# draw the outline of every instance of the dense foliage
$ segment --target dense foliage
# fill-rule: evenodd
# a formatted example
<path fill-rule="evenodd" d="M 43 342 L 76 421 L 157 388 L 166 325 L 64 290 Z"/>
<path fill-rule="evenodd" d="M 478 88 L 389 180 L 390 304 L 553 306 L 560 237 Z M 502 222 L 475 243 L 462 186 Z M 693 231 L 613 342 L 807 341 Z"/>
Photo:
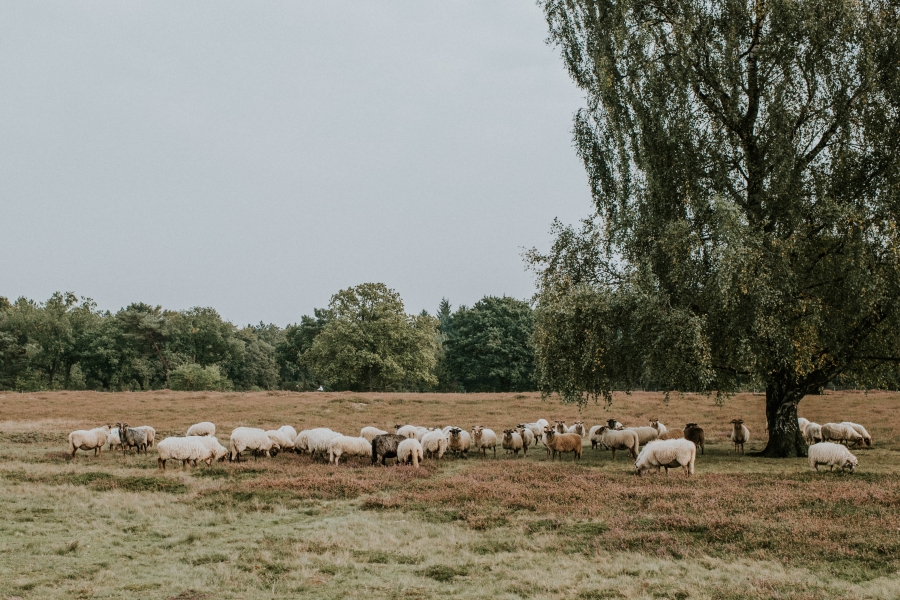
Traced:
<path fill-rule="evenodd" d="M 569 72 L 588 100 L 575 119 L 575 142 L 588 174 L 596 211 L 580 230 L 557 225 L 557 240 L 550 254 L 530 254 L 541 275 L 536 340 L 539 379 L 543 388 L 579 401 L 650 381 L 665 389 L 731 392 L 747 384 L 766 389 L 769 439 L 766 456 L 805 455 L 796 420 L 798 402 L 839 377 L 882 385 L 900 360 L 900 229 L 900 4 L 879 0 L 661 0 L 543 0 L 551 40 L 560 47 Z"/>
<path fill-rule="evenodd" d="M 328 306 L 284 328 L 269 323 L 240 328 L 223 319 L 215 309 L 197 307 L 177 312 L 136 302 L 115 312 L 100 311 L 92 300 L 58 292 L 44 303 L 22 298 L 12 303 L 0 296 L 0 389 L 22 390 L 57 389 L 136 390 L 166 388 L 185 390 L 273 389 L 314 390 L 321 385 L 330 390 L 485 391 L 532 389 L 533 352 L 530 343 L 533 315 L 529 304 L 508 298 L 485 298 L 470 309 L 462 306 L 454 313 L 445 299 L 438 308 L 437 316 L 406 314 L 399 294 L 382 284 L 365 284 L 336 293 Z"/>

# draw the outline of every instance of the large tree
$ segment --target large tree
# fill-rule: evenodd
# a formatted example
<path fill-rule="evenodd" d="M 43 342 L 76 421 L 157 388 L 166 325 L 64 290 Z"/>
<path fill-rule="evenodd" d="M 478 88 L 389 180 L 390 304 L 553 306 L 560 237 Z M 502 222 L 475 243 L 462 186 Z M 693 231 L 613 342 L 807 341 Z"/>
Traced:
<path fill-rule="evenodd" d="M 543 0 L 551 41 L 559 46 L 569 72 L 588 100 L 575 119 L 574 141 L 586 168 L 597 213 L 580 230 L 558 226 L 553 251 L 530 256 L 542 274 L 537 334 L 539 379 L 545 391 L 558 390 L 571 399 L 607 394 L 614 386 L 633 387 L 648 379 L 663 388 L 731 392 L 746 384 L 765 387 L 769 442 L 763 454 L 778 458 L 806 454 L 796 422 L 798 402 L 840 376 L 869 382 L 900 361 L 900 273 L 898 227 L 900 189 L 900 5 L 891 0 Z"/>

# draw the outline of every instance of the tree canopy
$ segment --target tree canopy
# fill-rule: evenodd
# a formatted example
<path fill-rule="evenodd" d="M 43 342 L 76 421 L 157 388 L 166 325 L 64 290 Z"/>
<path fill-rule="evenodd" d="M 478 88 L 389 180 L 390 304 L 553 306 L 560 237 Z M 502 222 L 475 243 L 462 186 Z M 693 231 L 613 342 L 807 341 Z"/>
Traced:
<path fill-rule="evenodd" d="M 895 2 L 872 0 L 724 0 L 545 0 L 542 4 L 550 29 L 550 40 L 560 48 L 569 73 L 588 99 L 575 118 L 574 139 L 591 187 L 596 213 L 578 228 L 555 225 L 556 241 L 550 253 L 531 252 L 529 258 L 541 275 L 535 340 L 540 387 L 579 401 L 650 381 L 665 389 L 733 392 L 748 384 L 765 388 L 769 432 L 768 457 L 805 455 L 796 420 L 799 400 L 839 377 L 877 383 L 899 363 L 900 302 L 900 252 L 897 223 L 900 199 L 900 8 Z"/>

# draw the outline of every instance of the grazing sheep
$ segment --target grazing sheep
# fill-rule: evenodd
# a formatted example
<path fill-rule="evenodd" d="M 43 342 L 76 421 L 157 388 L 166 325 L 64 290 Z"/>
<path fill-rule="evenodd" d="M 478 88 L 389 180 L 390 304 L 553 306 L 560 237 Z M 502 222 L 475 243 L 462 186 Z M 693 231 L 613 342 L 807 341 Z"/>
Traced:
<path fill-rule="evenodd" d="M 218 439 L 212 436 L 187 436 L 190 438 L 194 438 L 196 439 L 210 450 L 213 456 L 213 460 L 219 462 L 223 462 L 229 453 L 228 449 L 221 445 Z"/>
<path fill-rule="evenodd" d="M 340 435 L 330 439 L 328 454 L 329 463 L 335 465 L 339 464 L 341 456 L 347 457 L 352 456 L 371 456 L 372 450 L 372 445 L 370 441 L 362 437 L 351 437 Z"/>
<path fill-rule="evenodd" d="M 290 447 L 293 447 L 293 440 L 297 437 L 297 433 L 296 429 L 292 426 L 288 425 L 283 425 L 277 430 L 281 431 L 287 435 L 292 443 Z"/>
<path fill-rule="evenodd" d="M 681 439 L 685 438 L 683 431 L 678 429 L 667 429 L 665 432 L 659 435 L 658 440 Z"/>
<path fill-rule="evenodd" d="M 70 433 L 68 437 L 68 451 L 72 458 L 75 457 L 77 450 L 94 450 L 94 456 L 102 455 L 102 446 L 109 441 L 110 427 L 107 425 L 89 430 L 77 430 Z"/>
<path fill-rule="evenodd" d="M 567 433 L 568 429 L 565 421 L 557 420 L 555 422 L 555 431 L 560 434 Z"/>
<path fill-rule="evenodd" d="M 800 417 L 798 417 L 798 426 L 801 433 L 802 434 L 803 434 L 806 427 L 810 422 L 810 421 L 804 418 Z"/>
<path fill-rule="evenodd" d="M 420 441 L 425 457 L 432 458 L 441 459 L 449 446 L 449 441 L 446 435 L 440 430 L 434 430 L 426 433 Z"/>
<path fill-rule="evenodd" d="M 803 436 L 807 444 L 810 445 L 823 441 L 822 436 L 821 425 L 814 422 L 809 422 L 803 430 Z"/>
<path fill-rule="evenodd" d="M 480 426 L 475 426 L 472 430 L 472 436 L 473 444 L 476 449 L 481 451 L 483 458 L 486 458 L 486 453 L 489 448 L 493 450 L 494 458 L 496 458 L 496 448 L 498 441 L 496 434 L 491 429 Z"/>
<path fill-rule="evenodd" d="M 687 477 L 694 473 L 694 469 L 697 449 L 694 443 L 686 439 L 672 439 L 662 441 L 658 440 L 648 443 L 640 453 L 635 462 L 635 468 L 638 475 L 642 476 L 645 471 L 654 467 L 658 470 L 663 466 L 667 476 L 669 468 L 682 467 Z"/>
<path fill-rule="evenodd" d="M 431 431 L 435 431 L 437 429 L 431 428 L 421 427 L 417 427 L 416 430 L 415 439 L 421 443 L 422 439 L 427 433 Z"/>
<path fill-rule="evenodd" d="M 309 430 L 304 430 L 298 433 L 294 441 L 294 446 L 295 452 L 300 453 L 308 452 L 311 454 L 320 453 L 324 454 L 327 453 L 327 443 L 331 438 L 338 434 L 329 428 L 316 428 Z"/>
<path fill-rule="evenodd" d="M 419 464 L 423 459 L 423 449 L 421 444 L 416 438 L 409 438 L 399 443 L 397 449 L 397 458 L 398 464 L 412 464 L 415 468 L 419 468 Z"/>
<path fill-rule="evenodd" d="M 294 444 L 293 439 L 285 432 L 280 429 L 277 430 L 267 430 L 266 433 L 270 438 L 275 443 L 280 447 L 280 449 L 285 451 L 289 449 L 294 450 Z"/>
<path fill-rule="evenodd" d="M 580 435 L 582 438 L 585 437 L 585 430 L 583 421 L 576 421 L 573 425 L 567 428 L 567 433 L 574 433 Z"/>
<path fill-rule="evenodd" d="M 581 458 L 582 452 L 582 436 L 574 433 L 566 433 L 560 434 L 553 430 L 547 430 L 547 439 L 548 447 L 552 450 L 551 461 L 558 453 L 561 461 L 562 453 L 573 452 L 573 462 Z"/>
<path fill-rule="evenodd" d="M 373 438 L 379 435 L 384 435 L 389 432 L 382 430 L 375 427 L 368 426 L 364 427 L 360 430 L 360 437 L 367 439 L 370 444 Z"/>
<path fill-rule="evenodd" d="M 851 443 L 858 445 L 862 445 L 863 441 L 863 437 L 851 426 L 840 423 L 826 423 L 821 426 L 821 434 L 823 442 L 827 442 L 833 440 L 848 445 Z"/>
<path fill-rule="evenodd" d="M 395 434 L 400 435 L 406 438 L 415 438 L 418 432 L 419 427 L 411 425 L 401 425 L 397 424 L 399 425 L 395 425 Z"/>
<path fill-rule="evenodd" d="M 640 444 L 643 445 L 659 438 L 659 433 L 655 428 L 648 426 L 638 427 L 627 428 L 624 430 L 629 430 L 633 431 L 637 434 Z M 611 427 L 610 423 L 613 420 L 607 421 L 607 426 Z"/>
<path fill-rule="evenodd" d="M 522 439 L 523 445 L 523 456 L 527 456 L 528 448 L 535 444 L 535 437 L 533 433 L 530 429 L 519 426 L 516 430 Z"/>
<path fill-rule="evenodd" d="M 683 431 L 684 438 L 694 443 L 701 451 L 701 456 L 705 455 L 705 436 L 703 428 L 699 427 L 697 423 L 687 423 Z"/>
<path fill-rule="evenodd" d="M 386 458 L 397 458 L 397 448 L 402 441 L 410 439 L 404 436 L 393 434 L 385 434 L 374 437 L 372 441 L 372 465 L 374 465 L 380 460 L 383 466 Z"/>
<path fill-rule="evenodd" d="M 241 453 L 248 449 L 259 452 L 263 452 L 266 457 L 275 457 L 280 449 L 277 443 L 270 438 L 264 430 L 256 428 L 242 427 L 238 427 L 232 431 L 230 437 L 229 456 L 229 460 L 240 462 L 240 457 Z"/>
<path fill-rule="evenodd" d="M 458 427 L 452 427 L 448 433 L 448 447 L 454 454 L 457 458 L 461 454 L 464 458 L 468 458 L 468 453 L 471 446 L 471 438 L 468 432 Z"/>
<path fill-rule="evenodd" d="M 137 429 L 142 429 L 145 431 L 147 439 L 147 447 L 154 447 L 155 435 L 156 431 L 153 427 L 146 425 L 137 427 Z"/>
<path fill-rule="evenodd" d="M 659 438 L 666 433 L 667 429 L 665 425 L 661 423 L 656 418 L 649 420 L 651 424 L 650 426 L 657 430 Z"/>
<path fill-rule="evenodd" d="M 200 422 L 189 427 L 186 433 L 186 436 L 215 436 L 216 432 L 216 426 L 211 422 Z"/>
<path fill-rule="evenodd" d="M 513 429 L 508 429 L 503 431 L 503 435 L 501 445 L 507 455 L 512 451 L 516 457 L 517 457 L 523 446 L 523 441 L 521 435 Z"/>
<path fill-rule="evenodd" d="M 205 462 L 210 466 L 214 456 L 213 451 L 202 441 L 200 436 L 192 436 L 188 437 L 170 437 L 165 439 L 157 446 L 158 458 L 158 469 L 165 470 L 167 460 L 182 460 L 182 467 L 186 467 L 190 463 L 196 465 L 198 460 Z"/>
<path fill-rule="evenodd" d="M 640 449 L 640 441 L 637 432 L 632 429 L 618 430 L 610 429 L 609 426 L 602 426 L 599 431 L 600 437 L 600 443 L 612 451 L 612 459 L 615 460 L 615 456 L 616 450 L 627 450 L 630 452 L 632 459 L 636 459 Z"/>
<path fill-rule="evenodd" d="M 808 457 L 809 467 L 818 471 L 818 465 L 828 465 L 831 472 L 834 466 L 839 466 L 840 469 L 849 468 L 850 473 L 854 473 L 856 466 L 858 466 L 858 460 L 844 445 L 827 442 L 822 442 L 809 446 L 808 451 Z"/>
<path fill-rule="evenodd" d="M 518 424 L 517 428 L 523 428 L 529 430 L 533 435 L 535 440 L 540 440 L 543 434 L 544 428 L 548 425 L 543 425 L 539 422 L 532 423 L 522 423 Z M 542 418 L 538 421 L 543 421 L 546 423 Z"/>
<path fill-rule="evenodd" d="M 119 436 L 124 455 L 128 448 L 134 447 L 137 454 L 142 450 L 146 455 L 147 451 L 147 434 L 144 429 L 136 428 L 130 428 L 127 423 L 115 423 L 119 431 Z"/>
<path fill-rule="evenodd" d="M 868 432 L 862 425 L 851 422 L 842 422 L 841 425 L 849 426 L 855 430 L 858 434 L 862 436 L 862 439 L 866 446 L 872 446 L 873 440 L 871 436 Z"/>
<path fill-rule="evenodd" d="M 113 429 L 109 431 L 107 440 L 109 445 L 109 450 L 111 451 L 117 448 L 121 449 L 121 443 L 119 437 L 118 429 Z"/>
<path fill-rule="evenodd" d="M 748 428 L 743 423 L 745 422 L 741 419 L 734 419 L 730 422 L 733 424 L 733 428 L 728 437 L 733 441 L 735 453 L 740 447 L 740 453 L 744 454 L 744 444 L 749 441 L 750 433 Z"/>

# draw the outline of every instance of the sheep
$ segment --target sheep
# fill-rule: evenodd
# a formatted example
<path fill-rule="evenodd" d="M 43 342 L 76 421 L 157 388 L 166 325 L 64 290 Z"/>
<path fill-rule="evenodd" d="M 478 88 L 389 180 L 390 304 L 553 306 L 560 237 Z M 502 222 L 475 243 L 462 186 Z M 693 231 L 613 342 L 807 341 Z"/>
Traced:
<path fill-rule="evenodd" d="M 338 465 L 341 457 L 358 456 L 371 456 L 372 450 L 371 441 L 361 437 L 352 437 L 340 435 L 330 439 L 328 450 L 328 459 L 330 464 Z"/>
<path fill-rule="evenodd" d="M 685 438 L 683 431 L 679 429 L 667 429 L 665 432 L 659 435 L 658 440 L 681 439 Z"/>
<path fill-rule="evenodd" d="M 396 458 L 398 445 L 403 441 L 409 439 L 405 436 L 393 434 L 385 434 L 374 437 L 372 441 L 372 465 L 376 464 L 380 458 L 381 464 L 384 465 L 387 458 Z"/>
<path fill-rule="evenodd" d="M 641 445 L 645 444 L 658 438 L 660 433 L 655 428 L 648 426 L 640 427 L 627 428 L 627 430 L 635 431 Z M 613 419 L 607 420 L 607 428 L 613 429 L 618 422 Z"/>
<path fill-rule="evenodd" d="M 871 436 L 868 432 L 862 425 L 851 422 L 842 422 L 841 425 L 849 426 L 862 436 L 862 439 L 866 446 L 872 446 L 873 440 Z"/>
<path fill-rule="evenodd" d="M 398 464 L 412 464 L 415 468 L 419 468 L 419 464 L 423 459 L 423 449 L 421 444 L 416 438 L 409 438 L 399 443 L 397 447 L 397 458 Z"/>
<path fill-rule="evenodd" d="M 142 449 L 145 454 L 147 453 L 147 434 L 144 429 L 136 428 L 130 428 L 127 423 L 115 423 L 119 431 L 119 436 L 123 451 L 123 454 L 126 453 L 127 449 L 132 447 L 136 448 L 136 453 L 139 453 Z"/>
<path fill-rule="evenodd" d="M 548 427 L 549 426 L 549 422 L 543 418 L 539 418 L 534 422 L 544 428 Z M 543 429 L 542 428 L 542 433 L 543 431 Z"/>
<path fill-rule="evenodd" d="M 541 442 L 545 447 L 547 458 L 551 457 L 551 453 L 552 451 L 549 445 L 548 436 L 548 431 L 556 431 L 555 425 L 552 427 L 546 427 L 542 433 L 541 438 Z"/>
<path fill-rule="evenodd" d="M 655 467 L 658 471 L 660 467 L 664 468 L 667 476 L 669 468 L 682 467 L 686 476 L 694 475 L 694 470 L 697 446 L 688 439 L 671 439 L 669 440 L 656 440 L 647 444 L 640 453 L 635 462 L 636 473 L 640 476 L 649 469 Z"/>
<path fill-rule="evenodd" d="M 501 444 L 507 455 L 512 451 L 517 458 L 518 455 L 523 446 L 523 441 L 521 435 L 513 429 L 508 429 L 503 431 L 503 435 Z"/>
<path fill-rule="evenodd" d="M 701 451 L 701 456 L 705 455 L 705 436 L 703 428 L 699 427 L 697 423 L 687 423 L 683 431 L 684 438 L 694 443 Z"/>
<path fill-rule="evenodd" d="M 851 426 L 840 423 L 826 423 L 821 426 L 821 434 L 823 442 L 832 440 L 847 444 L 851 442 L 857 445 L 862 445 L 863 441 L 863 437 Z"/>
<path fill-rule="evenodd" d="M 194 438 L 209 449 L 213 455 L 213 459 L 219 462 L 223 462 L 229 453 L 228 449 L 221 445 L 221 444 L 217 438 L 213 436 L 186 436 L 189 438 Z"/>
<path fill-rule="evenodd" d="M 547 442 L 549 447 L 552 451 L 551 462 L 558 453 L 561 461 L 563 452 L 573 452 L 573 462 L 581 458 L 582 452 L 582 436 L 574 433 L 566 433 L 560 434 L 553 430 L 547 430 Z"/>
<path fill-rule="evenodd" d="M 449 441 L 446 435 L 440 430 L 434 430 L 426 433 L 420 441 L 423 448 L 424 455 L 429 458 L 434 458 L 441 459 L 449 446 Z"/>
<path fill-rule="evenodd" d="M 424 436 L 431 431 L 437 430 L 436 429 L 423 427 L 416 427 L 415 439 L 421 443 Z"/>
<path fill-rule="evenodd" d="M 601 445 L 600 435 L 600 431 L 603 426 L 600 425 L 596 425 L 590 428 L 588 435 L 589 441 L 590 439 L 592 449 L 597 449 L 598 445 Z"/>
<path fill-rule="evenodd" d="M 89 430 L 77 430 L 70 433 L 68 437 L 68 451 L 73 459 L 75 457 L 77 450 L 94 450 L 94 456 L 102 455 L 102 446 L 109 441 L 110 426 L 107 425 Z"/>
<path fill-rule="evenodd" d="M 517 425 L 517 429 L 525 429 L 529 431 L 532 435 L 534 440 L 535 441 L 528 445 L 533 445 L 537 441 L 541 439 L 545 426 L 540 424 L 539 422 L 532 423 L 521 423 Z M 545 421 L 542 419 L 538 420 L 541 421 Z"/>
<path fill-rule="evenodd" d="M 567 428 L 567 433 L 574 433 L 580 435 L 582 438 L 585 437 L 586 432 L 583 421 L 576 421 L 573 425 Z"/>
<path fill-rule="evenodd" d="M 808 460 L 810 468 L 818 471 L 818 465 L 828 465 L 831 472 L 834 466 L 838 466 L 843 469 L 849 468 L 850 473 L 854 473 L 855 469 L 858 465 L 858 459 L 850 452 L 848 448 L 842 445 L 828 442 L 821 442 L 810 446 L 808 450 Z"/>
<path fill-rule="evenodd" d="M 341 433 L 325 428 L 321 428 L 311 432 L 308 438 L 308 450 L 313 458 L 319 456 L 327 459 L 330 443 L 334 438 L 342 435 Z"/>
<path fill-rule="evenodd" d="M 294 449 L 294 444 L 293 439 L 285 432 L 280 429 L 276 430 L 267 430 L 266 433 L 272 441 L 278 445 L 283 450 Z"/>
<path fill-rule="evenodd" d="M 560 434 L 567 433 L 568 429 L 565 421 L 557 420 L 555 422 L 555 431 Z"/>
<path fill-rule="evenodd" d="M 121 443 L 119 437 L 118 429 L 113 429 L 109 431 L 107 440 L 109 445 L 109 450 L 112 451 L 117 448 L 121 448 Z"/>
<path fill-rule="evenodd" d="M 395 425 L 395 434 L 400 435 L 406 438 L 415 438 L 418 431 L 418 427 L 411 425 L 401 425 L 397 424 L 399 425 Z"/>
<path fill-rule="evenodd" d="M 744 452 L 744 444 L 749 441 L 750 433 L 748 428 L 743 423 L 745 422 L 741 419 L 734 419 L 730 422 L 733 424 L 733 428 L 728 436 L 732 441 L 734 445 L 734 451 L 737 452 L 739 447 L 742 455 Z"/>
<path fill-rule="evenodd" d="M 278 428 L 278 430 L 281 431 L 287 435 L 292 443 L 291 444 L 291 448 L 293 448 L 293 441 L 296 437 L 297 433 L 296 429 L 292 426 L 288 425 L 284 425 Z"/>
<path fill-rule="evenodd" d="M 320 438 L 329 434 L 335 434 L 330 428 L 315 428 L 310 430 L 304 430 L 298 433 L 294 441 L 294 446 L 295 452 L 300 453 L 309 452 L 312 454 L 314 450 L 311 446 L 311 437 L 312 443 L 317 448 L 321 445 Z M 325 450 L 327 453 L 327 445 Z"/>
<path fill-rule="evenodd" d="M 211 422 L 202 422 L 191 425 L 186 432 L 186 436 L 215 436 L 216 432 L 216 426 Z"/>
<path fill-rule="evenodd" d="M 810 421 L 804 418 L 800 417 L 798 417 L 798 426 L 801 433 L 802 434 L 803 434 L 806 427 L 810 422 Z"/>
<path fill-rule="evenodd" d="M 263 429 L 244 427 L 238 427 L 232 431 L 230 437 L 229 456 L 229 460 L 240 462 L 240 454 L 246 450 L 260 451 L 264 453 L 266 457 L 274 457 L 280 449 L 277 443 L 272 440 Z"/>
<path fill-rule="evenodd" d="M 636 459 L 640 449 L 640 440 L 637 433 L 633 429 L 617 430 L 612 429 L 608 426 L 602 426 L 599 431 L 601 443 L 612 451 L 612 457 L 614 461 L 616 450 L 628 450 L 633 458 L 631 459 Z"/>
<path fill-rule="evenodd" d="M 468 432 L 458 427 L 454 427 L 449 430 L 448 437 L 448 447 L 454 454 L 457 458 L 461 453 L 464 458 L 468 458 L 468 453 L 471 446 L 471 438 Z"/>
<path fill-rule="evenodd" d="M 516 430 L 519 434 L 522 439 L 523 445 L 523 456 L 527 456 L 528 448 L 535 444 L 535 437 L 533 433 L 530 429 L 523 427 L 518 427 Z"/>
<path fill-rule="evenodd" d="M 189 437 L 170 437 L 165 439 L 157 446 L 158 458 L 158 468 L 164 470 L 167 460 L 181 460 L 183 468 L 190 463 L 196 465 L 198 460 L 206 462 L 210 466 L 214 456 L 213 451 L 202 441 L 200 436 L 191 436 Z"/>
<path fill-rule="evenodd" d="M 803 430 L 803 436 L 807 444 L 810 445 L 823 441 L 822 436 L 821 425 L 814 422 L 809 422 Z"/>
<path fill-rule="evenodd" d="M 368 440 L 370 444 L 373 438 L 379 435 L 384 435 L 389 432 L 382 430 L 375 427 L 368 426 L 364 427 L 360 430 L 360 437 Z"/>
<path fill-rule="evenodd" d="M 651 424 L 650 426 L 657 430 L 659 437 L 666 433 L 667 429 L 665 425 L 661 423 L 656 418 L 649 420 Z"/>
<path fill-rule="evenodd" d="M 155 435 L 156 431 L 153 427 L 146 425 L 137 427 L 138 429 L 142 429 L 145 431 L 147 438 L 147 447 L 154 447 Z"/>
<path fill-rule="evenodd" d="M 482 454 L 482 458 L 486 458 L 486 453 L 489 448 L 493 450 L 494 458 L 496 458 L 496 447 L 498 443 L 497 437 L 494 431 L 479 425 L 472 428 L 472 436 L 473 444 L 476 449 L 480 450 Z"/>

